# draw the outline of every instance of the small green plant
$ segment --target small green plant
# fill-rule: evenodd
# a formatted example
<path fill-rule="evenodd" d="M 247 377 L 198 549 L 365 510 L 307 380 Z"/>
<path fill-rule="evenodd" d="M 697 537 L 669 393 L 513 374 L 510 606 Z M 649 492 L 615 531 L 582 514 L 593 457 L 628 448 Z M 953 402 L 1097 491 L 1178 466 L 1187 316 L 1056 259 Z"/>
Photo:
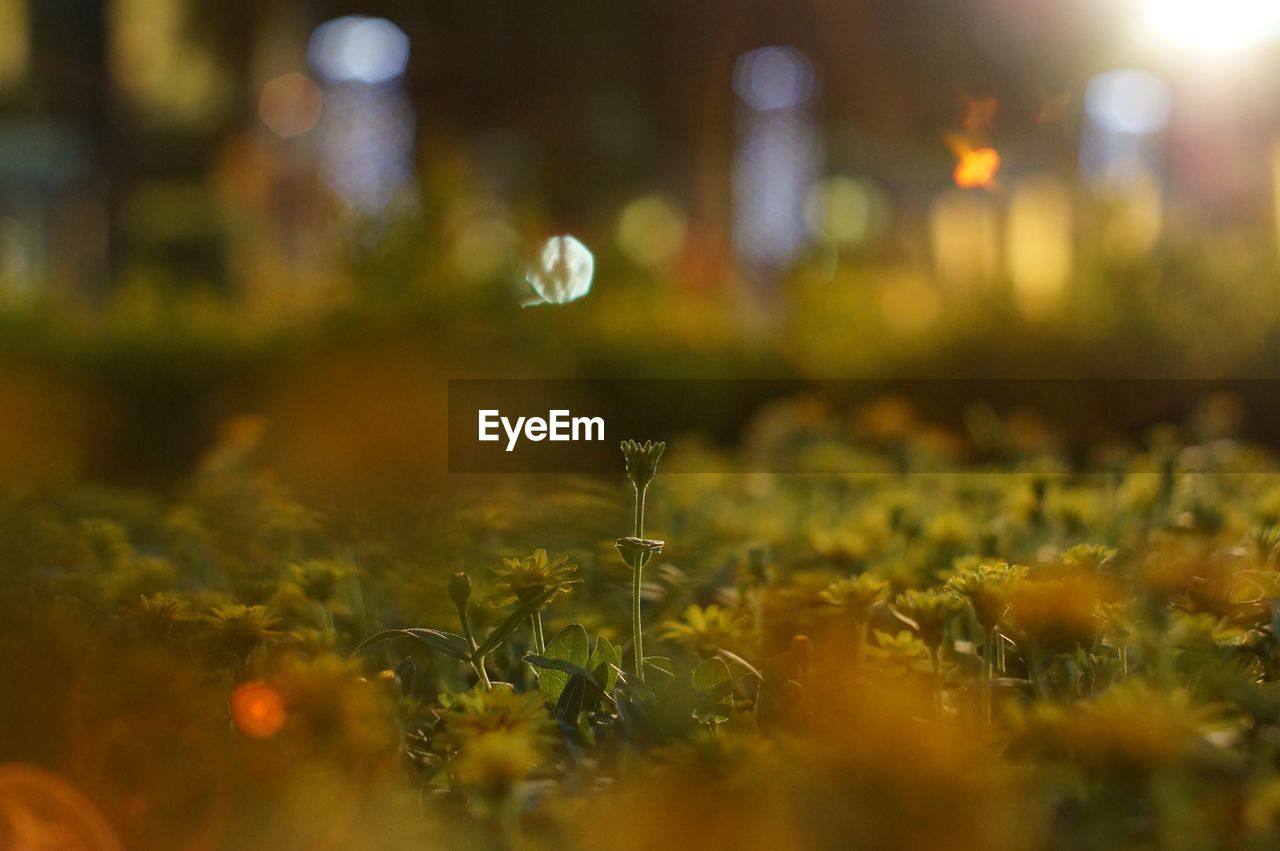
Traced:
<path fill-rule="evenodd" d="M 487 671 L 486 658 L 500 647 L 512 634 L 558 592 L 559 586 L 545 588 L 520 604 L 481 641 L 477 639 L 472 626 L 468 609 L 472 586 L 468 574 L 459 571 L 449 582 L 449 595 L 457 611 L 462 634 L 427 628 L 409 628 L 385 630 L 367 638 L 356 647 L 352 654 L 358 653 L 374 644 L 394 639 L 411 638 L 446 656 L 471 665 L 479 683 L 486 691 L 493 687 Z"/>
<path fill-rule="evenodd" d="M 658 462 L 665 449 L 665 443 L 648 441 L 643 444 L 629 440 L 622 443 L 621 447 L 626 463 L 626 470 L 635 492 L 634 529 L 633 535 L 619 539 L 616 545 L 623 560 L 632 567 L 632 636 L 635 678 L 640 683 L 644 682 L 644 659 L 641 600 L 642 582 L 642 569 L 652 556 L 661 551 L 664 542 L 644 538 L 645 499 L 648 488 L 656 476 Z"/>

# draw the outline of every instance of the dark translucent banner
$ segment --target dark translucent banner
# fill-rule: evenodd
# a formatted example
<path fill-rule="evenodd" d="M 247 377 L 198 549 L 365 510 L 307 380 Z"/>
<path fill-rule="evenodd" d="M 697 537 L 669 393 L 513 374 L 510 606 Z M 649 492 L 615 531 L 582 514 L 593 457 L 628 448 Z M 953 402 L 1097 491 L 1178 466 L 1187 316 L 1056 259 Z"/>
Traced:
<path fill-rule="evenodd" d="M 736 471 L 814 472 L 811 449 L 825 446 L 849 450 L 827 452 L 821 470 L 838 473 L 883 472 L 885 456 L 934 442 L 934 464 L 951 459 L 957 468 L 1012 453 L 1057 455 L 1085 467 L 1095 463 L 1099 446 L 1144 444 L 1158 425 L 1176 425 L 1183 441 L 1207 441 L 1230 435 L 1272 445 L 1280 444 L 1280 381 L 1268 379 L 1204 380 L 1151 379 L 1075 380 L 1066 379 L 822 380 L 660 379 L 651 380 L 555 379 L 455 379 L 449 381 L 449 471 L 456 473 L 618 473 L 620 440 L 686 441 L 713 451 L 670 454 L 664 461 L 664 473 L 692 473 L 723 469 L 727 452 Z"/>

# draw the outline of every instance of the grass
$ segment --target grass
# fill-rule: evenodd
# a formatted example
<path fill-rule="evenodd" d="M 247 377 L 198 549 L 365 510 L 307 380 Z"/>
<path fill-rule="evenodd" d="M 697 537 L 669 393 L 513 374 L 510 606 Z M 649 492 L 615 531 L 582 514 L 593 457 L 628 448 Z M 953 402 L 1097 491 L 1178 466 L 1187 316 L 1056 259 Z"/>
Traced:
<path fill-rule="evenodd" d="M 310 504 L 257 459 L 254 430 L 231 430 L 194 477 L 170 495 L 77 485 L 39 492 L 9 487 L 0 503 L 6 700 L 0 714 L 4 761 L 43 766 L 79 790 L 128 848 L 171 848 L 208 840 L 250 850 L 291 842 L 318 847 L 594 847 L 606 832 L 615 847 L 652 847 L 665 839 L 756 847 L 1144 847 L 1269 846 L 1280 828 L 1280 672 L 1274 600 L 1280 599 L 1280 486 L 1275 455 L 1236 439 L 1176 443 L 1168 430 L 1095 473 L 1019 446 L 980 468 L 939 459 L 936 428 L 911 424 L 881 451 L 882 432 L 832 431 L 802 402 L 773 410 L 774 451 L 830 458 L 833 445 L 891 456 L 893 473 L 855 475 L 659 474 L 664 444 L 625 444 L 617 479 L 487 478 L 423 497 L 399 512 L 357 501 Z"/>

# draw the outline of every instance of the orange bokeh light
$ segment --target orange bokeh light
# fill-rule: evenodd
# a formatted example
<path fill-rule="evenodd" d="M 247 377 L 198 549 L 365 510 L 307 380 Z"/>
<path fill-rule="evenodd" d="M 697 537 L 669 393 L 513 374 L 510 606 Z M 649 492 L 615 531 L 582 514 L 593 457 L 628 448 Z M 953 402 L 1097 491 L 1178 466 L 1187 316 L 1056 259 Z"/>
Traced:
<path fill-rule="evenodd" d="M 322 110 L 322 93 L 316 84 L 304 74 L 295 72 L 282 75 L 267 82 L 262 88 L 259 103 L 259 115 L 264 124 L 274 133 L 282 138 L 291 138 L 302 135 L 315 127 L 319 120 Z"/>
<path fill-rule="evenodd" d="M 277 690 L 265 682 L 257 681 L 250 681 L 238 685 L 231 695 L 230 704 L 232 718 L 237 728 L 244 734 L 251 737 L 264 739 L 275 735 L 282 727 L 288 717 L 283 698 Z"/>
<path fill-rule="evenodd" d="M 994 185 L 995 179 L 1000 167 L 1000 156 L 995 149 L 987 147 L 972 149 L 967 149 L 960 152 L 958 161 L 954 171 L 954 178 L 956 185 L 964 189 L 989 188 Z"/>

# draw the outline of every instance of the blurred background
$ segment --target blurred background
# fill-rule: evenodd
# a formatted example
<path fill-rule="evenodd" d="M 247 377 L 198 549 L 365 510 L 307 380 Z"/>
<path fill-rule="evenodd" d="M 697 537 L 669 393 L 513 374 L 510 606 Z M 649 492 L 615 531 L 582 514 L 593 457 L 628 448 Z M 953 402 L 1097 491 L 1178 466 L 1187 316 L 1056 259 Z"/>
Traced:
<path fill-rule="evenodd" d="M 443 378 L 486 375 L 767 377 L 928 376 L 1272 376 L 1280 353 L 1280 9 L 1265 0 L 1068 0 L 1052 4 L 991 0 L 519 3 L 128 0 L 0 0 L 0 351 L 13 457 L 29 467 L 33 435 L 65 434 L 56 465 L 151 481 L 185 470 L 229 416 L 250 412 L 311 429 L 335 456 L 328 416 L 368 444 L 370 432 L 406 445 L 435 430 Z"/>

